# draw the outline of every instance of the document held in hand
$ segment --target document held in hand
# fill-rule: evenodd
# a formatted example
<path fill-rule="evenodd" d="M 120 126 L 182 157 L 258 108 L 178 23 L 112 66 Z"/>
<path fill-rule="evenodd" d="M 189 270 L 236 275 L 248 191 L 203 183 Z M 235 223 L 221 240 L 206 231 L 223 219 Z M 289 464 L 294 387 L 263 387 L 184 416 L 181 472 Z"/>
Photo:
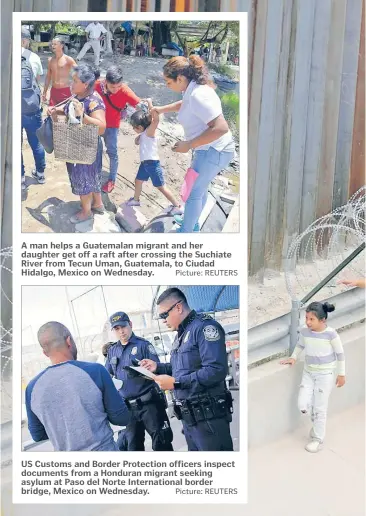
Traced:
<path fill-rule="evenodd" d="M 146 378 L 151 380 L 155 380 L 156 377 L 157 376 L 145 368 L 140 366 L 125 366 L 124 369 L 128 370 L 132 370 L 142 376 Z"/>

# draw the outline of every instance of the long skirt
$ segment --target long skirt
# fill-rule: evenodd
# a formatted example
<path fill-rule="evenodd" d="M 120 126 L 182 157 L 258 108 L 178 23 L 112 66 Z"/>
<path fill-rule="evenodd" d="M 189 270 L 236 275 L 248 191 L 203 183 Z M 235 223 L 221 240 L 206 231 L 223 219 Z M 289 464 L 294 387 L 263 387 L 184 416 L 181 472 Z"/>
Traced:
<path fill-rule="evenodd" d="M 103 148 L 100 136 L 98 139 L 98 147 L 96 159 L 91 165 L 82 164 L 66 163 L 72 190 L 73 193 L 78 196 L 87 195 L 91 193 L 101 193 L 102 173 L 102 156 Z"/>

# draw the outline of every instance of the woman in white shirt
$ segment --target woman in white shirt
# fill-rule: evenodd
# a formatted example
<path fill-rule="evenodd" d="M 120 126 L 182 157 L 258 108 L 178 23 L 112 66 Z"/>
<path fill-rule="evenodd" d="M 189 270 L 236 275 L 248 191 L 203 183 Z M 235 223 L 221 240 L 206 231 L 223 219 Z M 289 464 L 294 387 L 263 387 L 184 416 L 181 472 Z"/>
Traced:
<path fill-rule="evenodd" d="M 170 105 L 154 107 L 156 113 L 178 112 L 178 120 L 183 126 L 186 140 L 177 142 L 173 148 L 174 152 L 186 153 L 190 150 L 194 151 L 191 167 L 198 175 L 185 206 L 185 212 L 183 220 L 175 217 L 177 221 L 182 223 L 180 232 L 187 233 L 200 230 L 198 220 L 207 200 L 209 186 L 211 182 L 218 173 L 229 165 L 234 156 L 235 150 L 235 144 L 227 123 L 222 113 L 221 101 L 210 83 L 208 71 L 202 59 L 195 54 L 187 58 L 181 56 L 170 59 L 163 68 L 164 78 L 167 86 L 174 91 L 183 93 L 183 99 Z"/>

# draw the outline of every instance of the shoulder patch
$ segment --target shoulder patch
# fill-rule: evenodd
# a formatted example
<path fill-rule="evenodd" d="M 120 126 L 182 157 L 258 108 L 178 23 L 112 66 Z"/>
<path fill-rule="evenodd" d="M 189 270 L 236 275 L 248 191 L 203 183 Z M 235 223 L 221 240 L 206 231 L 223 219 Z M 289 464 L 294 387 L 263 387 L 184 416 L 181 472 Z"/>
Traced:
<path fill-rule="evenodd" d="M 220 339 L 220 336 L 218 328 L 213 325 L 208 325 L 203 328 L 203 330 L 204 336 L 207 341 L 216 341 Z"/>
<path fill-rule="evenodd" d="M 155 355 L 157 354 L 155 349 L 153 345 L 151 344 L 149 344 L 148 347 L 149 352 Z"/>
<path fill-rule="evenodd" d="M 134 347 L 133 347 L 131 351 L 131 355 L 136 355 L 137 353 L 137 346 L 136 346 Z"/>

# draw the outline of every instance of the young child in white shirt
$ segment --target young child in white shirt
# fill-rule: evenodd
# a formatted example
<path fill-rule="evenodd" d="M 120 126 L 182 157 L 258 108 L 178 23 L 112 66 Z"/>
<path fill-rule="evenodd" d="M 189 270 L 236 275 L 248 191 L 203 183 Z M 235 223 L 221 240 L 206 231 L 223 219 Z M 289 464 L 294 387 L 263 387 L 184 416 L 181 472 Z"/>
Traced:
<path fill-rule="evenodd" d="M 329 397 L 334 385 L 341 388 L 345 383 L 345 358 L 342 343 L 337 332 L 326 324 L 328 313 L 335 310 L 334 305 L 328 303 L 312 302 L 306 309 L 306 326 L 300 329 L 300 338 L 290 358 L 284 360 L 279 363 L 293 365 L 303 350 L 305 350 L 305 363 L 298 398 L 298 407 L 302 414 L 310 413 L 313 424 L 310 434 L 310 442 L 304 447 L 308 452 L 315 453 L 320 450 L 325 437 L 327 411 Z M 336 379 L 335 374 L 338 368 Z"/>
<path fill-rule="evenodd" d="M 140 199 L 143 183 L 151 179 L 153 185 L 167 198 L 171 205 L 167 212 L 172 215 L 178 215 L 183 213 L 178 202 L 172 193 L 165 184 L 164 173 L 160 163 L 158 149 L 158 139 L 156 135 L 156 131 L 159 123 L 159 115 L 154 111 L 152 111 L 152 106 L 151 99 L 147 99 L 149 112 L 141 109 L 134 112 L 130 119 L 132 127 L 138 135 L 135 140 L 135 144 L 139 145 L 140 155 L 140 161 L 141 161 L 135 181 L 135 189 L 134 196 L 127 201 L 127 205 L 132 206 L 140 206 Z"/>

